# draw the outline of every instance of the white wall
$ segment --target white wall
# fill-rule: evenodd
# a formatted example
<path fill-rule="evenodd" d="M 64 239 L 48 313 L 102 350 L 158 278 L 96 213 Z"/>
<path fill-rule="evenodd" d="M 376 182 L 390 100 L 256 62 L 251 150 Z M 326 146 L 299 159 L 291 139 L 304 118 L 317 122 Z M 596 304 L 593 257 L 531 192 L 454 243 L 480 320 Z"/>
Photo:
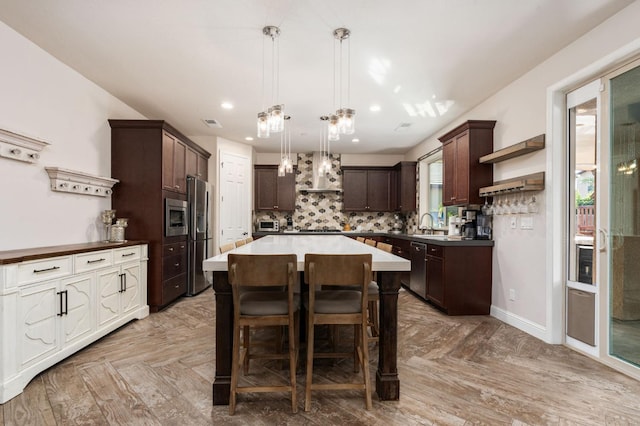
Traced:
<path fill-rule="evenodd" d="M 534 229 L 530 231 L 510 228 L 509 220 L 506 216 L 498 217 L 495 223 L 495 243 L 493 261 L 493 278 L 492 313 L 504 320 L 547 341 L 552 340 L 549 319 L 550 300 L 548 296 L 552 287 L 550 270 L 554 261 L 552 257 L 562 254 L 548 252 L 549 240 L 560 238 L 547 229 L 552 221 L 549 195 L 553 189 L 565 185 L 564 179 L 552 175 L 553 164 L 563 159 L 556 157 L 547 162 L 547 154 L 557 144 L 562 144 L 563 140 L 553 140 L 547 135 L 546 150 L 494 165 L 494 179 L 498 180 L 540 171 L 546 171 L 546 189 L 538 198 L 540 213 L 534 216 Z M 635 2 L 607 21 L 600 25 L 470 111 L 454 120 L 450 124 L 417 146 L 406 155 L 406 160 L 414 160 L 440 145 L 436 138 L 469 119 L 497 120 L 494 135 L 494 149 L 500 149 L 546 132 L 547 126 L 547 89 L 597 62 L 605 61 L 610 53 L 631 43 L 640 36 L 640 2 Z M 516 301 L 508 301 L 508 289 L 515 289 Z M 584 75 L 585 82 L 594 76 Z"/>
<path fill-rule="evenodd" d="M 107 118 L 144 118 L 138 113 L 0 22 L 0 51 L 2 55 L 2 71 L 0 81 L 0 128 L 40 139 L 50 143 L 41 153 L 39 164 L 31 164 L 0 158 L 0 250 L 4 250 L 96 241 L 103 238 L 100 212 L 111 207 L 110 198 L 56 192 L 50 191 L 50 182 L 44 166 L 52 166 L 110 177 L 110 129 Z M 114 191 L 119 190 L 116 183 Z"/>

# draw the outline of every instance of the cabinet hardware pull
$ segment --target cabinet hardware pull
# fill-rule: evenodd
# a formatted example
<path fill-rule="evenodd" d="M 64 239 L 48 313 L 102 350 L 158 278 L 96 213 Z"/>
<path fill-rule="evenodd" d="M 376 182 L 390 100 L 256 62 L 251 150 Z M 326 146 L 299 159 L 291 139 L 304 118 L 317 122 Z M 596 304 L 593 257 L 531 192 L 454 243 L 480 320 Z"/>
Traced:
<path fill-rule="evenodd" d="M 54 266 L 49 268 L 38 270 L 34 269 L 33 272 L 34 273 L 39 273 L 51 271 L 56 270 L 61 268 L 58 266 Z"/>
<path fill-rule="evenodd" d="M 126 275 L 124 274 L 119 274 L 120 282 L 120 288 L 118 292 L 121 293 L 125 292 L 124 291 L 123 282 L 123 277 Z"/>
<path fill-rule="evenodd" d="M 123 292 L 126 292 L 127 290 L 127 277 L 126 273 L 122 275 L 124 281 L 124 285 Z"/>
<path fill-rule="evenodd" d="M 180 263 L 175 263 L 174 265 L 175 267 L 179 267 L 180 265 Z"/>
<path fill-rule="evenodd" d="M 104 261 L 107 259 L 103 258 L 99 258 L 101 259 L 92 260 L 88 260 L 87 263 L 88 264 L 90 264 Z"/>
<path fill-rule="evenodd" d="M 169 247 L 168 250 L 172 252 L 174 250 L 173 247 Z"/>
<path fill-rule="evenodd" d="M 60 306 L 59 313 L 56 315 L 58 316 L 62 316 L 63 314 L 63 310 L 62 293 L 64 292 L 59 292 L 55 293 L 59 296 L 59 308 Z"/>
<path fill-rule="evenodd" d="M 65 299 L 64 307 L 65 305 L 64 311 L 64 315 L 68 315 L 68 292 L 69 291 L 65 290 L 62 292 L 64 295 L 64 301 Z"/>
<path fill-rule="evenodd" d="M 121 255 L 122 257 L 126 257 L 131 256 L 135 254 L 135 252 L 130 252 L 132 253 L 126 253 Z"/>

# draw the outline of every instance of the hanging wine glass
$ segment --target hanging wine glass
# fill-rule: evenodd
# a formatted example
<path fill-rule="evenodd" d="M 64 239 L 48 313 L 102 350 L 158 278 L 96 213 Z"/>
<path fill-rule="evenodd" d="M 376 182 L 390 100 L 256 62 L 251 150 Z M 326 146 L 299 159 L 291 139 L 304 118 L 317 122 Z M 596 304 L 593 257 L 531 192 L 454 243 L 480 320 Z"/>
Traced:
<path fill-rule="evenodd" d="M 537 213 L 539 208 L 538 204 L 536 201 L 536 197 L 534 196 L 532 196 L 532 198 L 530 202 L 528 204 L 528 212 L 531 213 Z"/>
<path fill-rule="evenodd" d="M 486 216 L 486 215 L 490 215 L 489 210 L 490 212 L 490 207 L 487 200 L 487 197 L 485 197 L 485 202 L 481 209 L 482 214 Z"/>

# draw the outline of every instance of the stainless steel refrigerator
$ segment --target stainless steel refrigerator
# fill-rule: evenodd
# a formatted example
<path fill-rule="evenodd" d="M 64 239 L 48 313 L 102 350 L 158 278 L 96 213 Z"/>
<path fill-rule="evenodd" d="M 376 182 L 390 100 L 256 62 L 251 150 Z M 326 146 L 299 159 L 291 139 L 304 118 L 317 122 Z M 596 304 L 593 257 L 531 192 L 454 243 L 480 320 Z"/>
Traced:
<path fill-rule="evenodd" d="M 202 268 L 203 260 L 210 257 L 211 230 L 209 225 L 210 213 L 210 207 L 209 186 L 207 182 L 188 175 L 187 182 L 187 199 L 189 208 L 188 253 L 187 296 L 193 296 L 199 293 L 205 289 L 210 285 Z"/>

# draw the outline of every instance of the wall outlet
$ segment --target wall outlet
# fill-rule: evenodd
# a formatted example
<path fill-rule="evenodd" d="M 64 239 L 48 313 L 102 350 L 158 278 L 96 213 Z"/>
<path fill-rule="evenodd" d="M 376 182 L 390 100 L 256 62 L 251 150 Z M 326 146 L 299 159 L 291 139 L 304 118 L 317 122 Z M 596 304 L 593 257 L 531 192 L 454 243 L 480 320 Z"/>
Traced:
<path fill-rule="evenodd" d="M 509 292 L 509 300 L 511 301 L 515 301 L 516 299 L 516 293 L 515 289 L 510 289 Z"/>
<path fill-rule="evenodd" d="M 511 230 L 512 229 L 516 229 L 517 227 L 517 217 L 513 216 L 510 219 Z"/>

